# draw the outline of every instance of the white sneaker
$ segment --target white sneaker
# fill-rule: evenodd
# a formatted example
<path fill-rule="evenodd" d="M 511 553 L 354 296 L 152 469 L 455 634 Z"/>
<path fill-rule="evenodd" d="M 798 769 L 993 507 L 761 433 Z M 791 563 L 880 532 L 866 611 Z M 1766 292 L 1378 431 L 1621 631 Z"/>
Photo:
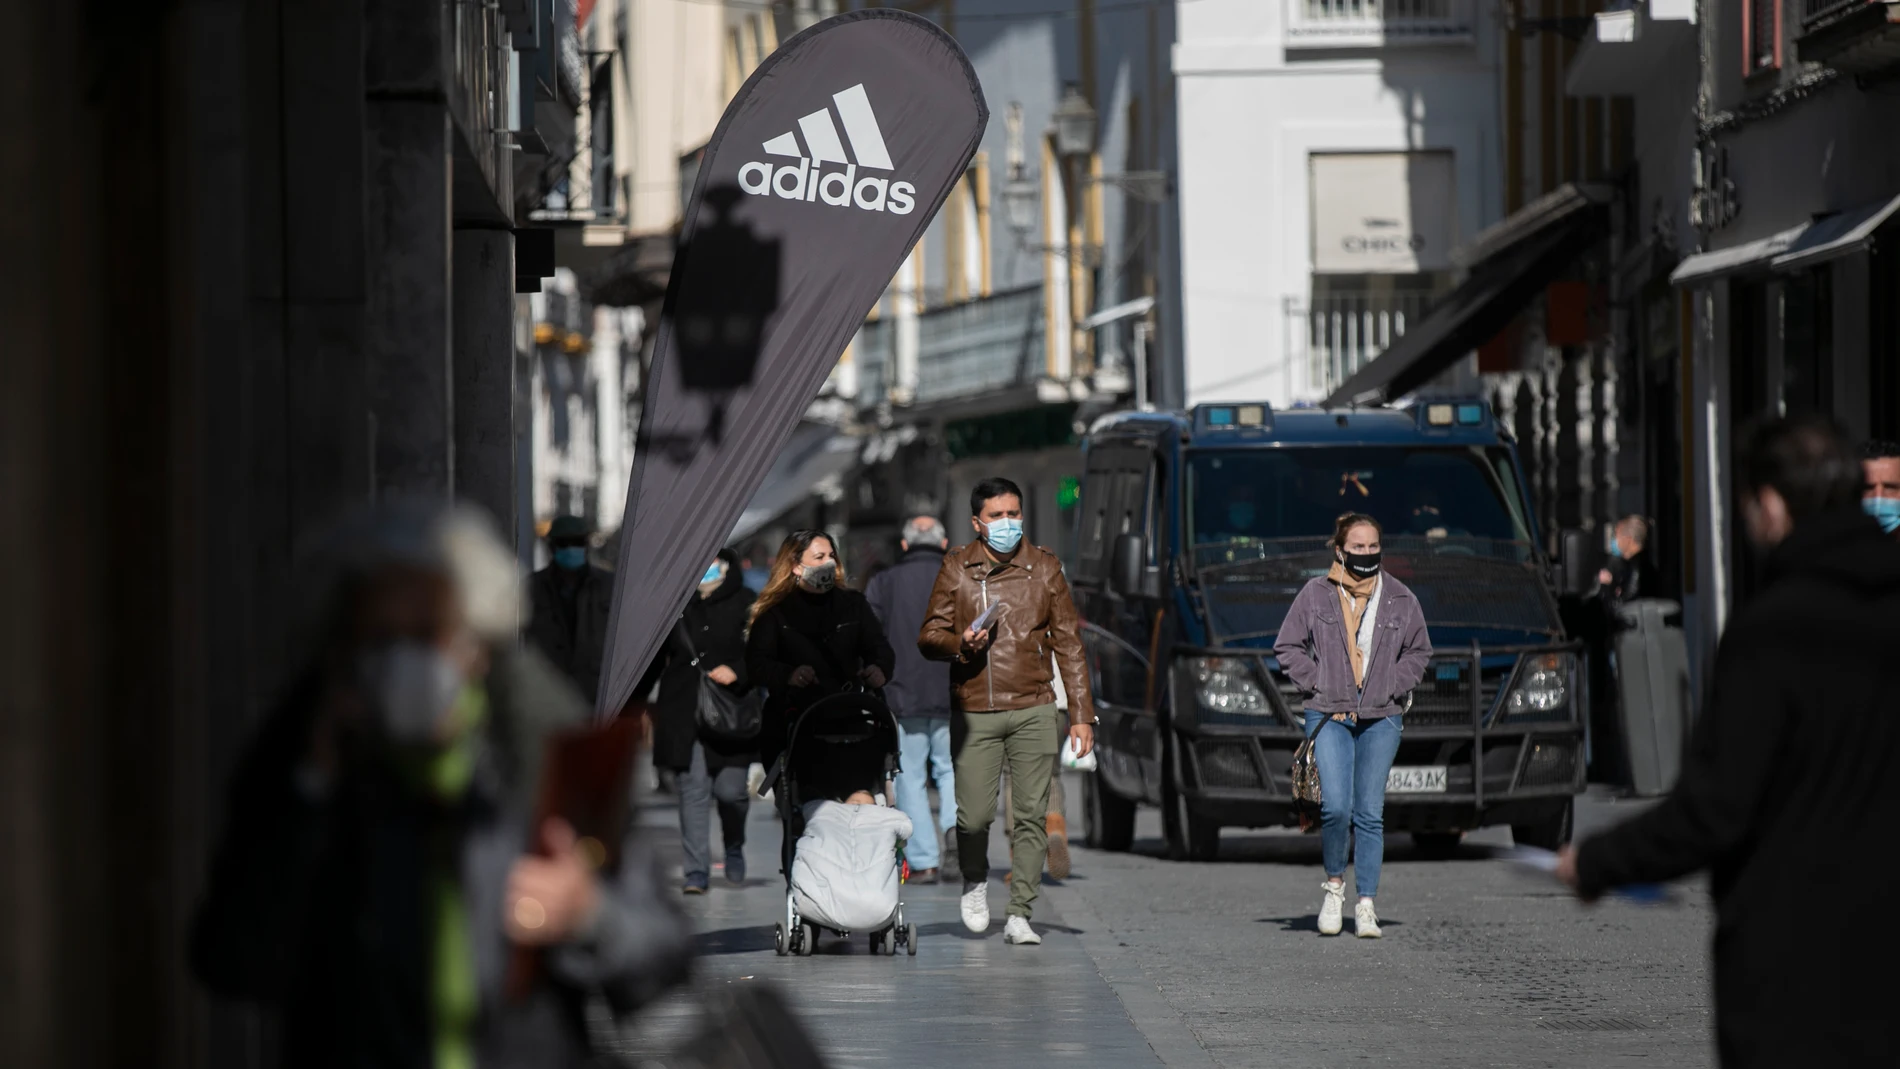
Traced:
<path fill-rule="evenodd" d="M 1343 882 L 1335 884 L 1329 881 L 1323 884 L 1325 895 L 1319 917 L 1318 928 L 1321 935 L 1334 936 L 1340 934 L 1343 928 L 1343 913 L 1344 891 Z"/>
<path fill-rule="evenodd" d="M 1012 915 L 1007 918 L 1004 933 L 1005 944 L 1022 945 L 1039 945 L 1042 941 L 1040 936 L 1031 927 L 1026 917 Z"/>
<path fill-rule="evenodd" d="M 1369 898 L 1360 898 L 1357 904 L 1355 920 L 1355 935 L 1360 938 L 1379 938 L 1382 934 L 1378 921 L 1373 900 Z"/>
<path fill-rule="evenodd" d="M 964 924 L 971 932 L 980 934 L 986 932 L 990 923 L 990 912 L 987 897 L 987 884 L 983 882 L 966 882 L 960 902 L 961 914 Z"/>

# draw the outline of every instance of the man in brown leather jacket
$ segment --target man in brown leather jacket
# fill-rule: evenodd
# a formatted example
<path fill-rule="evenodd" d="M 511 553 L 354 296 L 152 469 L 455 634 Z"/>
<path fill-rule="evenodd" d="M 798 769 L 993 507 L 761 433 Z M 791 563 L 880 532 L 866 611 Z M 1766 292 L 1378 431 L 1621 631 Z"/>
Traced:
<path fill-rule="evenodd" d="M 972 493 L 972 525 L 978 539 L 947 555 L 932 592 L 917 646 L 927 658 L 951 662 L 952 746 L 958 813 L 958 856 L 965 883 L 961 909 L 965 926 L 978 934 L 989 929 L 987 846 L 1003 769 L 1007 764 L 1012 786 L 1012 872 L 1005 941 L 1014 945 L 1041 943 L 1028 922 L 1038 891 L 1048 845 L 1045 815 L 1056 756 L 1063 740 L 1057 722 L 1051 655 L 1060 667 L 1069 706 L 1069 731 L 1080 755 L 1092 750 L 1094 715 L 1076 610 L 1058 558 L 1048 550 L 1022 542 L 1022 492 L 1012 481 L 994 477 L 979 484 Z"/>

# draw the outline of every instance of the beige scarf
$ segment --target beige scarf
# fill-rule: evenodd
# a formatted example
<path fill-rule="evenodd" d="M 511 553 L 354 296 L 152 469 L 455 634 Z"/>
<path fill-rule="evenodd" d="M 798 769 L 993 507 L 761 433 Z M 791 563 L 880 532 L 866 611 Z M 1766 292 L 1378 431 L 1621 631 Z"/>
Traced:
<path fill-rule="evenodd" d="M 1335 560 L 1327 578 L 1337 586 L 1342 607 L 1342 618 L 1345 629 L 1345 638 L 1356 686 L 1363 686 L 1366 671 L 1365 658 L 1357 642 L 1357 635 L 1378 582 L 1378 574 L 1363 579 L 1350 576 L 1339 561 Z"/>

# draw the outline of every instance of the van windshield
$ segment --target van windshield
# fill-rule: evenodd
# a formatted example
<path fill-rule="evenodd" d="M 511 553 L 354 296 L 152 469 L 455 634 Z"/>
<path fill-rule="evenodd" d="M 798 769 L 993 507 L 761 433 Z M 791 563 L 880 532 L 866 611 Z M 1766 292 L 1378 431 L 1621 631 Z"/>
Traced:
<path fill-rule="evenodd" d="M 1292 538 L 1330 538 L 1338 515 L 1348 512 L 1368 513 L 1380 521 L 1389 538 L 1418 538 L 1460 554 L 1529 559 L 1531 538 L 1518 481 L 1507 450 L 1496 447 L 1420 447 L 1364 446 L 1207 450 L 1191 453 L 1187 483 L 1189 540 L 1196 569 L 1250 557 L 1244 548 Z"/>

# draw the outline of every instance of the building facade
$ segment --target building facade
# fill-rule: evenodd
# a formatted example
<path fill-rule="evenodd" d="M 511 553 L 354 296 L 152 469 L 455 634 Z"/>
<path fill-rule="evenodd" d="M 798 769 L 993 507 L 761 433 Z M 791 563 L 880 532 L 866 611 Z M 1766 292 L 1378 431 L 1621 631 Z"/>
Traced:
<path fill-rule="evenodd" d="M 1177 4 L 1182 246 L 1187 401 L 1262 399 L 1281 405 L 1319 400 L 1404 333 L 1453 282 L 1453 252 L 1502 215 L 1498 71 L 1501 31 L 1490 4 L 1472 0 L 1186 0 Z"/>

